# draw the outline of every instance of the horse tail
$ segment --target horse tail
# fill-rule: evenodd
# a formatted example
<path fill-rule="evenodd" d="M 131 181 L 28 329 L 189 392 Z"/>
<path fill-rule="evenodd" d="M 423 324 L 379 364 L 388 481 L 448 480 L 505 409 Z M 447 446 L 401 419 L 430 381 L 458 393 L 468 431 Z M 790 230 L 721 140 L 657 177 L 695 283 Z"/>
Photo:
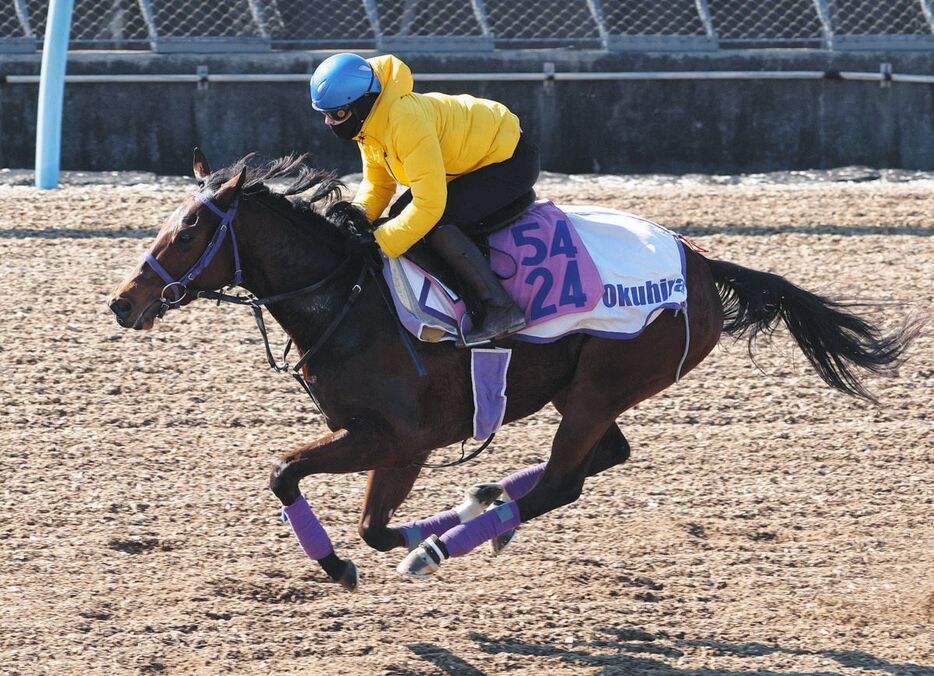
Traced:
<path fill-rule="evenodd" d="M 781 276 L 750 269 L 728 262 L 706 259 L 719 292 L 724 314 L 723 332 L 736 337 L 748 335 L 750 357 L 755 339 L 760 334 L 771 335 L 781 319 L 808 360 L 827 384 L 840 391 L 875 402 L 875 398 L 861 382 L 859 370 L 880 374 L 892 374 L 901 362 L 906 348 L 920 330 L 920 322 L 908 322 L 900 329 L 886 336 L 866 320 L 849 310 L 866 304 L 833 301 L 799 288 Z"/>

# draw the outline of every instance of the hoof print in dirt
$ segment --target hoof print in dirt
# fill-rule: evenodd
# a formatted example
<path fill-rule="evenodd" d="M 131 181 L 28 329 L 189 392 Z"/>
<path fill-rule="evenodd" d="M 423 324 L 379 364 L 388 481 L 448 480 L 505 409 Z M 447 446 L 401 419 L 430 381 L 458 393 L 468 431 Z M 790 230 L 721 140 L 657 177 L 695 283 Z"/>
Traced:
<path fill-rule="evenodd" d="M 662 600 L 661 597 L 649 591 L 644 592 L 639 592 L 634 595 L 635 599 L 646 602 L 657 602 Z"/>
<path fill-rule="evenodd" d="M 155 538 L 131 539 L 121 539 L 113 538 L 108 543 L 108 548 L 130 554 L 138 554 L 156 550 L 161 551 L 170 551 L 174 548 L 171 544 L 163 542 Z"/>

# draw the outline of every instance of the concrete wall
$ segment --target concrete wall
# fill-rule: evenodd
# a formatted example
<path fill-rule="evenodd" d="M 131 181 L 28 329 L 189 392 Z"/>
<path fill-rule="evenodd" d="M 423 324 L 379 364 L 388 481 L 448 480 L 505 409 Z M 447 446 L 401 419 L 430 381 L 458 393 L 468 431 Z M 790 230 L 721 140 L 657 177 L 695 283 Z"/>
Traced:
<path fill-rule="evenodd" d="M 520 116 L 525 131 L 542 145 L 544 169 L 566 172 L 729 172 L 816 168 L 861 164 L 882 168 L 934 169 L 934 85 L 897 83 L 885 88 L 871 81 L 707 81 L 492 83 L 461 82 L 416 84 L 418 91 L 466 92 L 503 101 Z M 189 174 L 192 146 L 201 146 L 217 167 L 251 150 L 271 158 L 293 151 L 312 151 L 318 165 L 348 172 L 360 169 L 355 147 L 332 137 L 309 105 L 305 83 L 267 84 L 212 83 L 204 89 L 194 84 L 73 84 L 66 86 L 62 165 L 65 170 L 147 170 L 167 174 Z M 533 50 L 475 55 L 411 55 L 406 58 L 414 72 L 540 72 L 544 61 L 554 62 L 557 71 L 756 70 L 844 70 L 878 72 L 882 62 L 891 63 L 896 73 L 934 74 L 934 52 L 834 54 L 800 49 L 700 54 L 611 54 L 597 51 Z M 168 55 L 88 52 L 70 54 L 68 74 L 193 73 L 203 64 L 213 73 L 310 73 L 328 52 L 290 52 L 256 55 Z M 34 161 L 37 85 L 0 83 L 0 167 L 31 168 Z M 0 75 L 39 73 L 39 55 L 0 56 Z"/>

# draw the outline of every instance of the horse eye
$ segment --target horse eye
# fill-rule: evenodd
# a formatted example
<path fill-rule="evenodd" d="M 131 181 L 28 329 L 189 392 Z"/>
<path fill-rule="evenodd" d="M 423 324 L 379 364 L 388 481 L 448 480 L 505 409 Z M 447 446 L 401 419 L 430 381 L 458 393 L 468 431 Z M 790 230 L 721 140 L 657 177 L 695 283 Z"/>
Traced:
<path fill-rule="evenodd" d="M 176 241 L 183 244 L 188 244 L 195 240 L 195 233 L 189 230 L 185 230 L 176 235 Z"/>

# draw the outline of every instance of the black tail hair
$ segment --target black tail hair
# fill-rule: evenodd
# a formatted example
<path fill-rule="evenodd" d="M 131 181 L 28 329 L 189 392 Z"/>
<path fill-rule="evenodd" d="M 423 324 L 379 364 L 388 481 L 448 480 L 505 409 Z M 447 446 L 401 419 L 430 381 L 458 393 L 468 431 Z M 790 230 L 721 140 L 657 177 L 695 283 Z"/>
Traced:
<path fill-rule="evenodd" d="M 821 378 L 835 389 L 871 401 L 877 401 L 862 382 L 858 370 L 874 373 L 892 373 L 902 360 L 905 349 L 920 331 L 921 322 L 908 322 L 900 329 L 886 336 L 864 319 L 849 310 L 866 303 L 847 303 L 830 300 L 802 289 L 780 276 L 750 269 L 728 262 L 707 259 L 719 292 L 724 311 L 724 333 L 739 337 L 748 335 L 750 356 L 754 340 L 758 334 L 772 334 L 780 318 Z"/>

